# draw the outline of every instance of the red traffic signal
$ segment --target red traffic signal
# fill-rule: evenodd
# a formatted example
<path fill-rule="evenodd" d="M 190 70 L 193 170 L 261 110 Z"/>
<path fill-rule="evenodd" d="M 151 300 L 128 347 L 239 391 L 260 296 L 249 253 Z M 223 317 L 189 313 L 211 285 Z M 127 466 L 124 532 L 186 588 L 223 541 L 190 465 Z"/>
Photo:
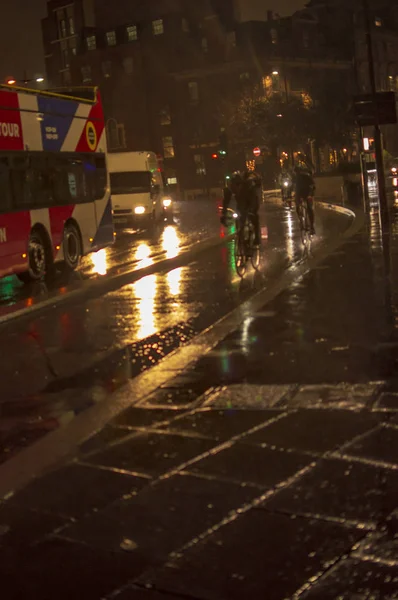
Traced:
<path fill-rule="evenodd" d="M 213 153 L 212 155 L 212 159 L 218 159 L 219 157 L 218 153 Z"/>

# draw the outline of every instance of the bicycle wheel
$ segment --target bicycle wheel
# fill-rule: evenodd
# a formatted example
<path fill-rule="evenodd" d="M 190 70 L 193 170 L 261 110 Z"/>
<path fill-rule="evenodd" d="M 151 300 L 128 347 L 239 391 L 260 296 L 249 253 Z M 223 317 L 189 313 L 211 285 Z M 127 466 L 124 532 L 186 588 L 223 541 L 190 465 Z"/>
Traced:
<path fill-rule="evenodd" d="M 248 233 L 248 237 L 246 245 L 246 254 L 247 260 L 250 260 L 253 267 L 256 271 L 258 269 L 260 261 L 260 248 L 255 246 L 255 233 L 254 228 L 252 223 L 250 223 Z"/>
<path fill-rule="evenodd" d="M 245 274 L 247 266 L 245 247 L 244 239 L 243 238 L 242 232 L 238 231 L 235 237 L 235 245 L 234 249 L 235 265 L 237 273 L 241 278 Z"/>

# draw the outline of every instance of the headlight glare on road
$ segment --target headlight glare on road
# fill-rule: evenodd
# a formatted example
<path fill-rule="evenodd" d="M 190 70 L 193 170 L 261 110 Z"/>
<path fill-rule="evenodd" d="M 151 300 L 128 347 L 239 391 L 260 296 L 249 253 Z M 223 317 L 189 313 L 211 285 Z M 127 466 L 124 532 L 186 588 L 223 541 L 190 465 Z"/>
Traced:
<path fill-rule="evenodd" d="M 163 207 L 166 208 L 170 207 L 172 202 L 173 201 L 169 198 L 164 198 L 163 201 Z"/>
<path fill-rule="evenodd" d="M 134 211 L 136 215 L 141 215 L 145 213 L 145 207 L 141 206 L 136 206 L 138 207 L 135 207 Z"/>

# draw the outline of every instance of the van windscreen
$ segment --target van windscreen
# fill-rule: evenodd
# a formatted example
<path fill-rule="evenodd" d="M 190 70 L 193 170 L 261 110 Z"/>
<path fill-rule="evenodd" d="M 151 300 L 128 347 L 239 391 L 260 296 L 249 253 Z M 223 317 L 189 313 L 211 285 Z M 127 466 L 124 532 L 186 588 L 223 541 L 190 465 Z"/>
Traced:
<path fill-rule="evenodd" d="M 110 173 L 111 194 L 115 195 L 138 193 L 149 193 L 151 190 L 151 173 L 147 171 L 141 172 L 128 172 Z"/>

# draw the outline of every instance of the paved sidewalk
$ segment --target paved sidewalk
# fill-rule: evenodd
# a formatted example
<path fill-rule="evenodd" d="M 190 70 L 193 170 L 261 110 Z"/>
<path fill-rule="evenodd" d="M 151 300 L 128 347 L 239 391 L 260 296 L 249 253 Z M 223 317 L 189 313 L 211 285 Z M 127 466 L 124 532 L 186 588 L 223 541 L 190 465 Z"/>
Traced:
<path fill-rule="evenodd" d="M 212 352 L 200 358 L 194 368 L 148 398 L 144 406 L 129 409 L 81 447 L 75 460 L 46 475 L 0 505 L 0 579 L 6 600 L 69 598 L 135 600 L 194 599 L 198 600 L 305 599 L 398 599 L 398 385 L 396 377 L 397 343 L 395 332 L 397 226 L 393 224 L 391 285 L 386 285 L 380 240 L 373 220 L 369 231 L 358 234 L 317 268 L 247 320 Z"/>

